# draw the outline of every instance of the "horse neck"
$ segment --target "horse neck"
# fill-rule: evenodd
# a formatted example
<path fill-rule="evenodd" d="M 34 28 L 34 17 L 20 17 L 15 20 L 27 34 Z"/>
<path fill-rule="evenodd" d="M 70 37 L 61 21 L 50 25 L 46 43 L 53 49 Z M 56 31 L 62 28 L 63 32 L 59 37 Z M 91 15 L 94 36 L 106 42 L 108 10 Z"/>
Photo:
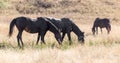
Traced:
<path fill-rule="evenodd" d="M 58 27 L 51 21 L 48 21 L 49 29 L 50 31 L 54 33 L 58 33 L 59 32 L 60 34 L 60 31 Z"/>
<path fill-rule="evenodd" d="M 96 30 L 95 29 L 96 25 L 95 27 L 96 23 L 96 20 L 93 25 L 92 30 Z"/>
<path fill-rule="evenodd" d="M 73 24 L 72 29 L 73 32 L 79 37 L 80 36 L 82 32 L 81 31 L 78 27 L 77 25 Z"/>

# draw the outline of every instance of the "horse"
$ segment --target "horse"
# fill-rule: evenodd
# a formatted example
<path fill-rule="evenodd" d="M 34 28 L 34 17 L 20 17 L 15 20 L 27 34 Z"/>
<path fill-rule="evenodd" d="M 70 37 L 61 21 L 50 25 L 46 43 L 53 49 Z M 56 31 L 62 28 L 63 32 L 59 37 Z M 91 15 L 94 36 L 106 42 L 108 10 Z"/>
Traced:
<path fill-rule="evenodd" d="M 100 19 L 101 18 L 96 18 L 93 25 L 92 30 L 94 36 L 96 31 L 96 34 L 98 34 L 98 26 L 101 30 L 101 34 L 102 32 L 102 28 L 106 28 L 108 35 L 110 33 L 111 29 L 110 20 L 106 18 Z"/>
<path fill-rule="evenodd" d="M 21 37 L 24 30 L 29 33 L 38 33 L 38 35 L 36 45 L 38 44 L 40 38 L 41 36 L 41 41 L 43 42 L 40 42 L 45 44 L 44 37 L 47 31 L 50 29 L 51 32 L 54 33 L 56 39 L 61 46 L 62 42 L 61 44 L 62 40 L 62 38 L 60 32 L 49 22 L 45 20 L 41 17 L 40 17 L 35 20 L 33 20 L 27 17 L 22 16 L 20 17 L 14 18 L 11 22 L 9 28 L 9 38 L 13 33 L 13 31 L 15 24 L 18 30 L 18 33 L 17 38 L 18 46 L 21 47 L 19 48 L 24 47 L 23 40 L 22 42 L 22 37 Z"/>
<path fill-rule="evenodd" d="M 64 18 L 58 19 L 54 18 L 46 17 L 47 20 L 53 23 L 56 27 L 62 34 L 62 42 L 64 38 L 66 34 L 67 34 L 70 46 L 72 44 L 71 35 L 70 33 L 73 31 L 77 36 L 78 37 L 78 41 L 82 43 L 84 43 L 84 32 L 82 32 L 76 24 L 72 22 L 73 21 L 68 18 Z"/>

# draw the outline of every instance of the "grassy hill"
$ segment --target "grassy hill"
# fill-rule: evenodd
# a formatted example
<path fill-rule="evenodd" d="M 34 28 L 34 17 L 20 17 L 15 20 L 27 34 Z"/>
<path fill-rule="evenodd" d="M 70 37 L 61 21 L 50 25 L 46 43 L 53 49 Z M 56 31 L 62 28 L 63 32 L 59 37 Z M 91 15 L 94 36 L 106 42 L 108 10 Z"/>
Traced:
<path fill-rule="evenodd" d="M 40 16 L 52 16 L 61 18 L 62 17 L 68 17 L 74 19 L 75 21 L 79 21 L 78 20 L 83 23 L 86 23 L 86 21 L 88 22 L 92 22 L 95 18 L 99 17 L 103 18 L 107 18 L 111 19 L 112 22 L 115 23 L 117 22 L 118 25 L 120 18 L 119 19 L 120 14 L 119 12 L 120 8 L 119 8 L 120 6 L 120 1 L 118 0 L 1 0 L 0 3 L 0 13 L 3 14 L 9 14 L 7 15 L 12 14 L 12 15 L 21 14 L 30 14 Z"/>

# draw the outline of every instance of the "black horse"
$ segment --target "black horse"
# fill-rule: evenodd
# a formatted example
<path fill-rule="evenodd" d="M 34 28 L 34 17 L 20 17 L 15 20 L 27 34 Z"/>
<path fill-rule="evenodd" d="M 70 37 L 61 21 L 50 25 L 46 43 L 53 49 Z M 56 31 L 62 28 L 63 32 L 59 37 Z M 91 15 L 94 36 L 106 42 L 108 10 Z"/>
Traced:
<path fill-rule="evenodd" d="M 27 17 L 16 17 L 18 18 L 14 18 L 10 24 L 9 35 L 10 37 L 12 35 L 14 26 L 16 25 L 17 28 L 19 32 L 18 31 L 17 39 L 18 45 L 19 47 L 23 47 L 24 45 L 22 39 L 21 35 L 22 37 L 22 33 L 25 29 L 26 32 L 33 33 L 38 33 L 38 36 L 36 44 L 37 45 L 39 41 L 40 36 L 41 37 L 41 41 L 45 44 L 44 39 L 44 37 L 47 31 L 50 29 L 50 31 L 54 33 L 55 37 L 59 44 L 63 44 L 61 43 L 62 41 L 62 39 L 59 31 L 48 21 L 44 20 L 44 18 L 40 17 L 35 20 L 33 20 Z M 20 41 L 21 43 L 23 45 L 20 45 Z"/>
<path fill-rule="evenodd" d="M 98 27 L 100 27 L 101 31 L 102 34 L 102 28 L 106 28 L 108 35 L 110 33 L 111 29 L 110 20 L 106 18 L 103 19 L 97 18 L 96 19 L 94 22 L 92 29 L 93 35 L 95 35 L 95 31 L 97 35 L 98 33 Z"/>
<path fill-rule="evenodd" d="M 64 38 L 64 37 L 66 34 L 66 32 L 68 37 L 69 43 L 70 45 L 72 43 L 71 39 L 71 35 L 70 34 L 72 31 L 77 35 L 78 39 L 78 41 L 82 41 L 80 42 L 84 43 L 84 32 L 81 31 L 76 24 L 75 24 L 68 18 L 54 19 L 56 18 L 47 18 L 46 16 L 46 19 L 53 23 L 56 28 L 61 32 L 62 32 L 62 42 Z"/>

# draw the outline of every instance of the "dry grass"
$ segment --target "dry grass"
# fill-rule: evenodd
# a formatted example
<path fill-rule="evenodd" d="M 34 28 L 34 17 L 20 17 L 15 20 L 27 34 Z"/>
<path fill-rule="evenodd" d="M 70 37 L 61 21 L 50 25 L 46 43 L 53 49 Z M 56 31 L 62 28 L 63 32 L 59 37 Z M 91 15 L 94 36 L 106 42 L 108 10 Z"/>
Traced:
<path fill-rule="evenodd" d="M 24 2 L 23 1 L 25 0 L 1 0 L 0 3 L 0 48 L 0 63 L 119 63 L 120 61 L 120 37 L 119 39 L 120 31 L 119 23 L 120 25 L 120 17 L 119 19 L 120 13 L 119 14 L 120 7 L 120 1 L 118 0 L 110 0 L 112 1 L 106 0 L 80 0 L 82 1 L 76 0 L 71 0 L 64 2 L 63 0 L 48 0 L 48 2 L 43 4 L 53 3 L 53 7 L 52 7 L 48 9 L 44 9 L 40 7 L 40 8 L 36 10 L 42 10 L 42 12 L 38 12 L 34 14 L 21 14 L 17 11 L 15 7 L 16 3 L 19 5 L 20 1 Z M 47 32 L 45 39 L 45 40 L 47 44 L 45 45 L 41 45 L 35 46 L 36 38 L 37 38 L 37 34 L 31 34 L 24 32 L 23 35 L 23 39 L 25 46 L 24 50 L 19 49 L 17 46 L 17 42 L 16 37 L 18 30 L 15 28 L 13 36 L 10 38 L 8 36 L 9 24 L 12 20 L 14 18 L 20 16 L 24 16 L 22 15 L 27 16 L 33 18 L 35 18 L 39 16 L 47 16 L 59 18 L 63 17 L 67 17 L 71 19 L 78 25 L 81 30 L 85 32 L 85 43 L 84 45 L 80 45 L 77 41 L 77 39 L 76 35 L 72 33 L 72 35 L 73 45 L 69 46 L 67 37 L 66 36 L 62 46 L 60 48 L 57 42 L 54 37 L 54 36 L 51 32 Z M 96 17 L 107 18 L 109 18 L 111 21 L 112 26 L 112 30 L 110 34 L 108 35 L 105 29 L 103 29 L 103 34 L 100 33 L 100 31 L 99 31 L 99 35 L 93 36 L 91 32 L 91 29 L 94 21 Z M 25 9 L 37 9 L 26 5 L 30 4 L 31 5 L 34 3 L 32 2 L 32 4 L 31 3 L 23 4 L 26 6 Z M 55 46 L 53 48 L 52 46 L 55 42 Z M 32 1 L 34 0 L 29 0 L 30 3 L 31 1 Z M 63 2 L 61 3 L 59 3 L 59 1 Z M 68 2 L 73 2 L 71 3 L 66 3 Z M 23 8 L 24 6 L 20 7 Z M 42 0 L 40 1 L 45 1 L 43 0 Z M 24 10 L 22 11 L 27 11 L 25 10 Z M 35 12 L 33 11 L 32 11 L 33 13 Z M 2 2 L 2 6 L 1 4 Z"/>
<path fill-rule="evenodd" d="M 74 48 L 72 48 L 68 50 L 63 51 L 58 49 L 54 49 L 48 48 L 40 50 L 39 49 L 35 50 L 37 49 L 26 49 L 22 51 L 18 51 L 17 49 L 17 51 L 9 49 L 5 50 L 0 50 L 0 55 L 1 53 L 0 58 L 1 59 L 0 62 L 3 63 L 22 63 L 20 62 L 25 63 L 118 63 L 120 60 L 120 53 L 119 55 L 120 51 L 119 50 L 120 46 L 117 44 L 116 44 L 111 47 L 107 47 L 100 45 L 102 46 L 94 46 L 90 47 L 86 46 L 78 46 Z"/>
<path fill-rule="evenodd" d="M 77 24 L 85 33 L 86 37 L 85 38 L 85 45 L 83 45 L 83 46 L 78 43 L 77 44 L 77 39 L 75 35 L 75 34 L 72 33 L 72 39 L 74 43 L 73 45 L 69 46 L 68 43 L 67 38 L 65 38 L 62 48 L 58 47 L 57 42 L 54 38 L 53 34 L 50 32 L 48 32 L 45 38 L 47 45 L 43 45 L 35 46 L 34 44 L 36 41 L 36 33 L 35 35 L 31 35 L 28 33 L 24 32 L 23 36 L 25 45 L 25 49 L 23 50 L 22 50 L 17 47 L 16 38 L 17 30 L 13 31 L 15 32 L 12 37 L 12 38 L 9 39 L 7 36 L 8 30 L 8 25 L 7 23 L 5 24 L 0 24 L 0 27 L 4 27 L 2 28 L 0 28 L 0 41 L 2 45 L 3 43 L 5 47 L 1 48 L 0 51 L 0 63 L 118 63 L 120 60 L 120 50 L 119 52 L 120 45 L 119 47 L 120 43 L 119 35 L 120 33 L 120 27 L 116 26 L 117 25 L 112 25 L 112 30 L 110 34 L 111 35 L 107 35 L 105 28 L 103 31 L 105 32 L 103 34 L 99 33 L 99 35 L 95 36 L 92 35 L 91 30 L 91 26 L 86 24 L 82 25 L 83 24 Z M 54 48 L 51 47 L 54 42 L 56 44 Z"/>

